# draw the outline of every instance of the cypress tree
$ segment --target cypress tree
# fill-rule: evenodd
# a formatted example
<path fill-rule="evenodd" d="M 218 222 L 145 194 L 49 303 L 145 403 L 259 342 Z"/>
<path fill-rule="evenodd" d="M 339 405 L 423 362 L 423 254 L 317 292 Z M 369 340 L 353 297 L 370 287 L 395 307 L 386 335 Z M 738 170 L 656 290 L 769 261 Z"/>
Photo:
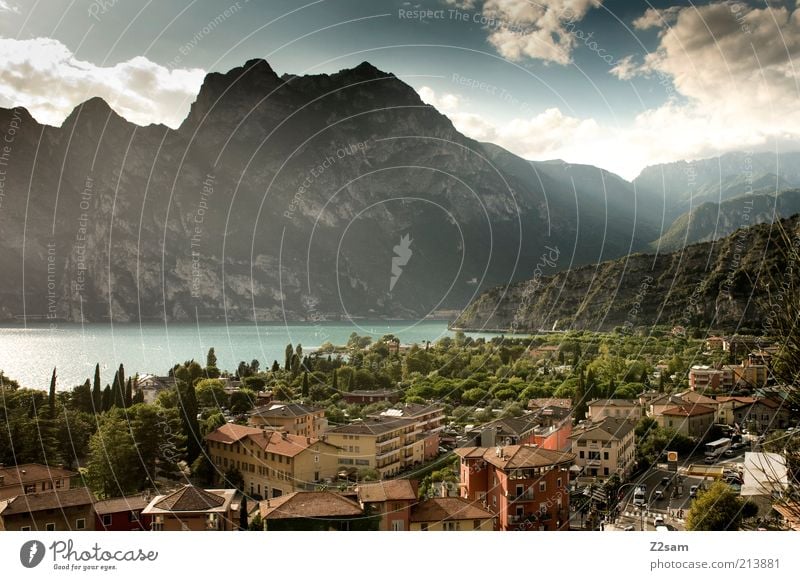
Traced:
<path fill-rule="evenodd" d="M 291 364 L 294 351 L 293 347 L 290 342 L 285 348 L 285 364 L 284 368 L 287 372 L 291 369 Z"/>
<path fill-rule="evenodd" d="M 309 396 L 309 391 L 308 372 L 306 371 L 303 375 L 302 389 L 301 393 L 304 398 Z"/>
<path fill-rule="evenodd" d="M 277 360 L 274 360 L 272 365 L 271 370 L 273 373 L 276 372 L 280 371 L 280 366 Z"/>
<path fill-rule="evenodd" d="M 49 408 L 50 418 L 55 418 L 56 388 L 56 368 L 54 367 L 51 378 L 49 393 L 48 404 Z"/>
<path fill-rule="evenodd" d="M 93 409 L 94 413 L 100 413 L 102 410 L 102 389 L 100 379 L 100 375 L 99 362 L 95 368 L 93 389 L 92 392 L 92 399 Z"/>
<path fill-rule="evenodd" d="M 107 384 L 102 394 L 101 406 L 101 410 L 104 412 L 110 410 L 113 405 L 113 394 L 112 387 Z"/>
<path fill-rule="evenodd" d="M 337 371 L 335 368 L 333 371 L 332 384 L 332 388 L 334 392 L 338 391 L 337 382 Z"/>
<path fill-rule="evenodd" d="M 125 391 L 124 402 L 126 408 L 130 407 L 132 403 L 133 395 L 132 390 L 133 392 L 132 385 L 132 379 L 128 378 L 126 385 Z"/>

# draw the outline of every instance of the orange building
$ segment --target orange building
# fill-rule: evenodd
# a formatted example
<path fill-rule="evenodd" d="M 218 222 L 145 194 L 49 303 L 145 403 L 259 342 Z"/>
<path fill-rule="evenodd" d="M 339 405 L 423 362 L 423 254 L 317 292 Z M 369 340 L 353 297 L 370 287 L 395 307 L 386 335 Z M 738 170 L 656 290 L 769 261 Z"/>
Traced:
<path fill-rule="evenodd" d="M 497 516 L 498 530 L 569 530 L 569 468 L 574 462 L 575 454 L 550 450 L 528 445 L 511 445 L 496 448 L 478 447 L 461 448 L 454 451 L 460 456 L 461 498 L 479 502 Z"/>

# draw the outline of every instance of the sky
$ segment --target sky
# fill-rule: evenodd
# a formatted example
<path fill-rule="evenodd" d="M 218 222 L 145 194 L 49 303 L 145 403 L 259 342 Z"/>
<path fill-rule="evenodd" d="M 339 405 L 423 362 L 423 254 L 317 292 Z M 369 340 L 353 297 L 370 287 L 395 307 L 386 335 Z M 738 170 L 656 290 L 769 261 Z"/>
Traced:
<path fill-rule="evenodd" d="M 800 60 L 800 0 L 699 1 L 575 0 L 223 0 L 0 0 L 0 107 L 25 106 L 41 122 L 58 126 L 76 105 L 93 96 L 104 97 L 118 113 L 136 124 L 163 123 L 176 128 L 186 116 L 207 71 L 226 71 L 256 57 L 265 58 L 278 74 L 326 74 L 367 61 L 408 83 L 468 136 L 500 145 L 527 159 L 557 159 L 600 166 L 632 180 L 646 165 L 715 156 L 732 150 L 785 151 L 800 149 Z"/>

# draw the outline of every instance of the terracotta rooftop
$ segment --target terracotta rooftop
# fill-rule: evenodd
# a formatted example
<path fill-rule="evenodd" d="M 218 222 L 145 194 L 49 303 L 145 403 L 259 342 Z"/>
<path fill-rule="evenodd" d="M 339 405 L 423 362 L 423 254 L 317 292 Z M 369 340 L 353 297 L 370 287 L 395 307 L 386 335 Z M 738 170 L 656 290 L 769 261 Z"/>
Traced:
<path fill-rule="evenodd" d="M 164 496 L 159 500 L 155 502 L 153 507 L 167 511 L 194 512 L 207 510 L 221 507 L 225 502 L 225 498 L 219 495 L 191 485 L 187 485 L 180 489 Z"/>
<path fill-rule="evenodd" d="M 79 475 L 75 472 L 58 467 L 50 467 L 45 465 L 32 463 L 9 466 L 0 467 L 0 476 L 2 476 L 3 481 L 0 487 L 15 486 L 23 484 L 47 480 L 70 478 Z"/>
<path fill-rule="evenodd" d="M 546 449 L 531 445 L 510 445 L 499 447 L 471 447 L 455 449 L 455 453 L 463 458 L 481 458 L 491 464 L 504 470 L 513 469 L 543 467 L 572 462 L 575 458 L 575 454 Z"/>
<path fill-rule="evenodd" d="M 263 450 L 268 452 L 291 457 L 297 455 L 319 441 L 318 439 L 284 433 L 273 431 L 264 431 L 257 429 L 257 433 L 249 434 L 249 439 L 255 442 L 258 447 Z"/>
<path fill-rule="evenodd" d="M 686 404 L 666 409 L 662 412 L 662 415 L 687 417 L 698 416 L 715 413 L 714 409 L 701 405 L 690 405 Z"/>
<path fill-rule="evenodd" d="M 609 399 L 598 399 L 588 402 L 587 406 L 595 406 L 597 405 L 607 407 L 636 407 L 640 405 L 638 400 L 632 399 L 628 399 L 613 398 Z"/>
<path fill-rule="evenodd" d="M 261 501 L 259 505 L 261 518 L 269 520 L 303 518 L 357 517 L 365 514 L 358 503 L 337 493 L 329 491 L 320 491 L 318 492 L 295 492 L 276 498 Z"/>
<path fill-rule="evenodd" d="M 42 511 L 43 510 L 58 510 L 69 507 L 94 504 L 95 499 L 91 491 L 86 488 L 74 488 L 67 490 L 58 490 L 17 496 L 7 501 L 4 508 L 0 508 L 0 516 Z"/>
<path fill-rule="evenodd" d="M 560 407 L 568 409 L 572 408 L 573 404 L 570 399 L 562 398 L 535 398 L 529 400 L 528 405 L 529 408 L 538 408 L 551 406 Z"/>
<path fill-rule="evenodd" d="M 129 511 L 139 511 L 145 508 L 150 501 L 141 495 L 135 495 L 133 496 L 113 498 L 95 502 L 94 507 L 97 514 L 101 515 L 117 513 Z"/>
<path fill-rule="evenodd" d="M 400 479 L 396 480 L 388 480 L 375 483 L 359 485 L 357 489 L 359 500 L 365 503 L 397 500 L 416 500 L 417 498 L 414 488 L 410 481 L 405 479 Z"/>
<path fill-rule="evenodd" d="M 243 426 L 233 423 L 227 423 L 204 437 L 208 441 L 213 441 L 228 444 L 237 442 L 251 434 L 260 434 L 262 430 L 254 427 Z"/>
<path fill-rule="evenodd" d="M 459 497 L 436 497 L 424 501 L 412 507 L 410 520 L 414 522 L 435 522 L 459 520 L 492 519 L 495 515 L 484 509 L 478 504 Z"/>

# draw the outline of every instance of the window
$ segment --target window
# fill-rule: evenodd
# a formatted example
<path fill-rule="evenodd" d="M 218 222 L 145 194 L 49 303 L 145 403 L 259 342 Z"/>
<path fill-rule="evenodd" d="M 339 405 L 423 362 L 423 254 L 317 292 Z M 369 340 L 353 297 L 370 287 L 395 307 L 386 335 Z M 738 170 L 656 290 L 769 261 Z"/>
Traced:
<path fill-rule="evenodd" d="M 586 447 L 586 441 L 584 440 L 580 440 L 577 442 L 577 446 L 580 447 Z"/>
<path fill-rule="evenodd" d="M 428 523 L 422 522 L 420 528 L 421 526 L 421 531 L 428 531 Z"/>
<path fill-rule="evenodd" d="M 61 489 L 62 487 L 62 479 L 58 479 L 56 480 L 55 481 L 55 485 L 56 489 Z"/>
<path fill-rule="evenodd" d="M 80 518 L 76 520 L 76 529 L 79 530 L 85 530 L 86 528 L 86 522 L 85 518 Z"/>
<path fill-rule="evenodd" d="M 546 482 L 539 482 L 539 491 L 542 492 L 546 491 Z"/>
<path fill-rule="evenodd" d="M 476 530 L 480 528 L 481 524 L 481 520 L 477 519 L 473 520 L 473 529 Z"/>
<path fill-rule="evenodd" d="M 26 484 L 24 487 L 24 492 L 25 494 L 29 494 L 36 493 L 36 488 L 35 484 Z"/>
<path fill-rule="evenodd" d="M 443 523 L 443 529 L 446 531 L 456 531 L 460 530 L 460 522 L 456 521 L 457 522 L 447 522 L 447 521 Z"/>
<path fill-rule="evenodd" d="M 31 530 L 30 526 L 22 526 L 20 529 L 20 531 L 29 531 Z"/>
<path fill-rule="evenodd" d="M 48 531 L 55 531 L 55 523 L 54 523 L 50 522 L 52 523 L 47 523 L 45 528 L 47 532 Z"/>
<path fill-rule="evenodd" d="M 559 478 L 557 480 L 556 486 L 557 484 L 557 488 L 561 488 L 562 486 L 562 480 L 563 479 Z"/>
<path fill-rule="evenodd" d="M 314 461 L 315 463 L 319 463 L 320 461 L 319 454 L 315 454 L 314 457 Z"/>
<path fill-rule="evenodd" d="M 609 458 L 609 454 L 608 452 L 604 452 L 603 454 L 603 458 L 604 460 L 608 460 Z"/>
<path fill-rule="evenodd" d="M 110 514 L 106 514 L 102 516 L 102 522 L 104 526 L 110 526 L 112 523 L 112 517 Z"/>
<path fill-rule="evenodd" d="M 609 469 L 608 467 L 604 467 L 604 475 L 607 476 L 609 475 Z"/>
<path fill-rule="evenodd" d="M 580 450 L 582 451 L 579 451 L 579 457 L 580 459 L 584 459 L 584 451 Z"/>
<path fill-rule="evenodd" d="M 53 482 L 51 481 L 44 481 L 42 485 L 42 491 L 45 491 L 53 489 Z"/>
<path fill-rule="evenodd" d="M 392 520 L 391 524 L 392 526 L 392 530 L 395 531 L 403 531 L 404 529 L 404 524 L 403 520 Z"/>

